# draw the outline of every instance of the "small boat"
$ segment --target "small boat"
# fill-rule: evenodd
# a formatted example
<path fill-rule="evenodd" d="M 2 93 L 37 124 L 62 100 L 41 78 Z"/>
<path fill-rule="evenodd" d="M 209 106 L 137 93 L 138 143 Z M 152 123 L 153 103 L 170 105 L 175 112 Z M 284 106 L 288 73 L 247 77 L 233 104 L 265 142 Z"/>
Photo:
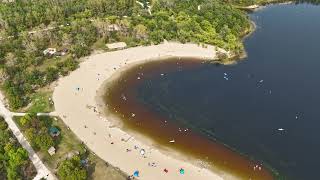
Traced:
<path fill-rule="evenodd" d="M 283 128 L 279 128 L 278 131 L 284 131 L 284 129 Z"/>
<path fill-rule="evenodd" d="M 173 140 L 169 141 L 171 143 L 175 143 L 175 142 L 174 138 Z"/>

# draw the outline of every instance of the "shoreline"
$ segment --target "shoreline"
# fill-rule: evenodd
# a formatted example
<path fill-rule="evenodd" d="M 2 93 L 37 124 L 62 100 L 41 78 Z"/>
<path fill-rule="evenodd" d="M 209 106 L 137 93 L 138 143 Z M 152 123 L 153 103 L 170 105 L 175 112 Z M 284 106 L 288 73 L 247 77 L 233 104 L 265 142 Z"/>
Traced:
<path fill-rule="evenodd" d="M 237 8 L 241 10 L 247 11 L 249 13 L 261 10 L 261 9 L 265 8 L 270 5 L 281 5 L 292 4 L 297 1 L 287 0 L 270 0 L 272 1 L 257 3 L 258 4 L 254 4 L 247 6 L 234 6 Z"/>
<path fill-rule="evenodd" d="M 102 84 L 98 90 L 95 98 L 98 106 L 98 111 L 102 113 L 102 115 L 110 120 L 112 124 L 112 127 L 119 128 L 127 133 L 131 136 L 136 138 L 144 144 L 157 150 L 163 154 L 167 156 L 173 157 L 175 159 L 188 162 L 197 167 L 204 168 L 208 169 L 220 175 L 224 178 L 233 179 L 238 179 L 234 175 L 227 173 L 221 169 L 209 164 L 212 162 L 208 162 L 203 159 L 193 156 L 188 156 L 183 154 L 185 153 L 176 148 L 163 145 L 162 143 L 159 144 L 156 140 L 149 136 L 144 133 L 137 132 L 137 130 L 127 126 L 123 121 L 122 117 L 118 114 L 114 112 L 106 106 L 105 99 L 108 89 L 113 88 L 114 84 L 120 79 L 127 70 L 130 70 L 146 63 L 157 62 L 170 61 L 169 57 L 170 58 L 175 58 L 175 56 L 163 56 L 163 57 L 140 61 L 130 64 L 119 69 L 109 78 Z M 212 60 L 206 60 L 202 59 L 192 58 L 196 61 L 214 61 Z M 184 59 L 189 57 L 183 57 Z"/>
<path fill-rule="evenodd" d="M 144 47 L 137 47 L 90 56 L 89 59 L 81 63 L 79 68 L 66 77 L 59 79 L 58 84 L 53 94 L 53 99 L 55 103 L 56 114 L 60 116 L 63 120 L 88 147 L 99 156 L 106 161 L 112 164 L 128 174 L 132 174 L 135 170 L 139 170 L 141 175 L 138 179 L 148 179 L 156 177 L 168 179 L 193 179 L 197 178 L 204 179 L 215 179 L 230 178 L 230 175 L 221 172 L 217 173 L 207 169 L 197 167 L 191 163 L 180 160 L 164 154 L 156 147 L 150 147 L 138 138 L 132 136 L 112 124 L 116 121 L 107 114 L 105 118 L 100 111 L 93 107 L 100 107 L 101 102 L 97 102 L 97 98 L 99 90 L 107 79 L 114 77 L 120 67 L 131 65 L 137 62 L 150 61 L 165 57 L 192 57 L 204 60 L 212 59 L 216 58 L 215 46 L 200 47 L 194 44 L 165 43 L 163 44 Z M 135 146 L 145 149 L 147 158 L 142 158 L 138 151 L 132 148 Z M 148 167 L 148 162 L 155 162 L 159 166 L 155 168 Z M 179 175 L 178 169 L 183 168 L 188 172 L 184 175 Z M 169 169 L 170 174 L 162 172 L 164 168 Z M 134 166 L 127 163 L 127 161 L 132 162 L 137 162 Z M 127 139 L 126 143 L 120 139 Z M 130 148 L 130 152 L 125 151 Z M 219 51 L 226 52 L 224 51 L 219 49 Z"/>
<path fill-rule="evenodd" d="M 168 122 L 164 129 L 161 122 L 165 121 L 167 117 L 162 117 L 145 108 L 144 105 L 135 100 L 135 93 L 131 94 L 130 89 L 126 89 L 126 87 L 134 87 L 140 82 L 136 78 L 140 71 L 142 72 L 141 76 L 148 79 L 154 75 L 162 73 L 166 74 L 175 69 L 167 69 L 168 66 L 161 64 L 170 64 L 174 66 L 179 62 L 178 58 L 164 59 L 152 62 L 142 62 L 127 68 L 127 71 L 121 72 L 121 76 L 117 81 L 109 82 L 110 88 L 107 86 L 103 86 L 102 91 L 107 92 L 103 98 L 106 103 L 110 102 L 113 109 L 109 108 L 106 112 L 111 111 L 117 119 L 125 124 L 124 130 L 135 135 L 139 134 L 143 141 L 152 144 L 152 142 L 157 142 L 161 150 L 165 153 L 171 155 L 182 160 L 186 160 L 194 162 L 195 165 L 199 165 L 199 160 L 209 169 L 213 170 L 215 172 L 224 172 L 239 178 L 252 177 L 252 170 L 244 168 L 242 167 L 254 167 L 254 163 L 262 163 L 248 155 L 244 154 L 220 141 L 216 139 L 213 141 L 206 138 L 192 131 L 187 134 L 183 133 L 182 136 L 174 134 L 181 126 L 178 124 Z M 203 64 L 199 60 L 184 58 L 181 63 L 182 69 L 188 69 Z M 203 148 L 193 148 L 193 143 L 185 143 L 188 142 L 196 142 L 202 144 L 202 146 L 212 150 L 203 150 Z M 168 142 L 173 137 L 180 142 L 171 146 Z M 159 67 L 159 69 L 154 69 L 154 72 L 148 70 L 148 64 L 155 68 L 155 67 Z M 134 111 L 138 118 L 132 117 L 129 115 Z M 126 101 L 116 97 L 122 97 L 123 93 L 127 99 Z M 134 120 L 134 119 L 138 120 L 141 125 L 137 125 Z M 187 65 L 183 62 L 190 62 L 190 59 L 193 63 Z M 265 180 L 266 176 L 260 178 L 258 174 L 257 178 Z M 155 123 L 150 121 L 157 121 L 156 126 L 151 125 Z M 225 163 L 234 165 L 229 166 L 225 166 Z M 105 89 L 111 89 L 111 94 L 109 91 Z M 186 158 L 187 155 L 193 158 Z M 271 172 L 269 168 L 265 170 Z M 144 68 L 142 71 L 140 67 Z M 120 84 L 125 83 L 124 86 Z M 227 179 L 231 179 L 229 176 Z"/>

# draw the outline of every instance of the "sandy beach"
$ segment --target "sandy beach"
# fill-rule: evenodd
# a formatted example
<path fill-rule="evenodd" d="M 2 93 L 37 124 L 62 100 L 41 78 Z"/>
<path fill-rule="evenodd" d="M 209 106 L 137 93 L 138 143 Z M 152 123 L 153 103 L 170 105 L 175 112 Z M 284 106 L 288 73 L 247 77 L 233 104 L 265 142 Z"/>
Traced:
<path fill-rule="evenodd" d="M 69 75 L 60 79 L 54 91 L 53 96 L 55 107 L 55 114 L 61 117 L 68 127 L 97 155 L 114 166 L 131 175 L 137 170 L 139 171 L 139 179 L 144 180 L 160 179 L 173 180 L 181 179 L 188 180 L 193 180 L 197 179 L 206 180 L 225 179 L 228 175 L 212 171 L 198 167 L 191 163 L 174 157 L 164 153 L 147 143 L 145 143 L 139 137 L 125 132 L 116 124 L 117 120 L 112 118 L 112 116 L 105 116 L 102 109 L 101 101 L 97 98 L 97 94 L 106 82 L 114 80 L 117 75 L 122 71 L 134 64 L 146 61 L 156 60 L 162 57 L 168 57 L 172 56 L 181 57 L 194 57 L 200 59 L 214 59 L 216 56 L 216 48 L 212 46 L 203 47 L 193 44 L 165 43 L 163 44 L 144 47 L 139 47 L 93 55 L 79 65 L 81 66 Z M 178 172 L 182 168 L 186 171 L 183 175 Z M 141 156 L 141 149 L 144 149 L 145 154 Z M 166 168 L 168 172 L 164 172 Z"/>

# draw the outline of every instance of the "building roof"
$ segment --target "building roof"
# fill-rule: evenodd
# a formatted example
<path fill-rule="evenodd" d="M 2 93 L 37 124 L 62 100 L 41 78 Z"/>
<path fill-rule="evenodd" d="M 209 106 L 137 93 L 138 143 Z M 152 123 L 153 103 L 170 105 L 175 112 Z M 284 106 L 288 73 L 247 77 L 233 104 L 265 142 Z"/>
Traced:
<path fill-rule="evenodd" d="M 114 43 L 106 44 L 106 45 L 108 49 L 122 49 L 127 47 L 127 44 L 124 42 L 116 42 L 118 43 Z"/>
<path fill-rule="evenodd" d="M 57 52 L 56 49 L 57 48 L 48 48 L 42 52 L 44 53 L 42 54 L 47 55 L 48 54 L 53 55 Z"/>
<path fill-rule="evenodd" d="M 50 127 L 49 131 L 51 132 L 49 133 L 54 133 L 55 134 L 60 132 L 58 128 L 54 126 L 53 126 L 51 127 Z"/>
<path fill-rule="evenodd" d="M 48 152 L 51 156 L 55 154 L 56 149 L 52 146 L 48 149 Z"/>
<path fill-rule="evenodd" d="M 50 127 L 49 131 L 51 136 L 54 137 L 56 137 L 60 135 L 60 132 L 58 128 L 53 126 L 54 127 Z"/>

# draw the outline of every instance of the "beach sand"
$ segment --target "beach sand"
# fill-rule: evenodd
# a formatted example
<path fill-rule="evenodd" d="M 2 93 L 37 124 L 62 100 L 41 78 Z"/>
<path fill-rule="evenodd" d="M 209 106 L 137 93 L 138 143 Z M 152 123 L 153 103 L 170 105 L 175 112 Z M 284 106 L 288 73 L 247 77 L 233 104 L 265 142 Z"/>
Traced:
<path fill-rule="evenodd" d="M 169 155 L 142 140 L 140 136 L 136 136 L 123 131 L 116 122 L 120 122 L 111 115 L 108 115 L 103 112 L 102 100 L 99 94 L 106 89 L 102 86 L 109 81 L 116 80 L 123 70 L 130 67 L 130 65 L 146 61 L 150 61 L 172 56 L 177 57 L 194 57 L 198 59 L 214 59 L 216 56 L 216 48 L 212 46 L 201 47 L 194 44 L 182 44 L 170 42 L 144 47 L 139 47 L 93 55 L 79 65 L 81 66 L 69 75 L 60 79 L 53 93 L 53 99 L 55 106 L 55 114 L 61 117 L 66 124 L 94 153 L 114 166 L 119 168 L 130 176 L 134 171 L 139 170 L 139 179 L 144 180 L 164 179 L 169 180 L 204 180 L 229 179 L 229 175 L 199 167 L 190 162 Z M 185 171 L 185 175 L 181 175 L 178 170 L 182 167 Z M 141 149 L 145 149 L 145 155 L 140 154 Z M 168 173 L 163 172 L 166 167 Z M 220 49 L 218 51 L 226 52 Z"/>

